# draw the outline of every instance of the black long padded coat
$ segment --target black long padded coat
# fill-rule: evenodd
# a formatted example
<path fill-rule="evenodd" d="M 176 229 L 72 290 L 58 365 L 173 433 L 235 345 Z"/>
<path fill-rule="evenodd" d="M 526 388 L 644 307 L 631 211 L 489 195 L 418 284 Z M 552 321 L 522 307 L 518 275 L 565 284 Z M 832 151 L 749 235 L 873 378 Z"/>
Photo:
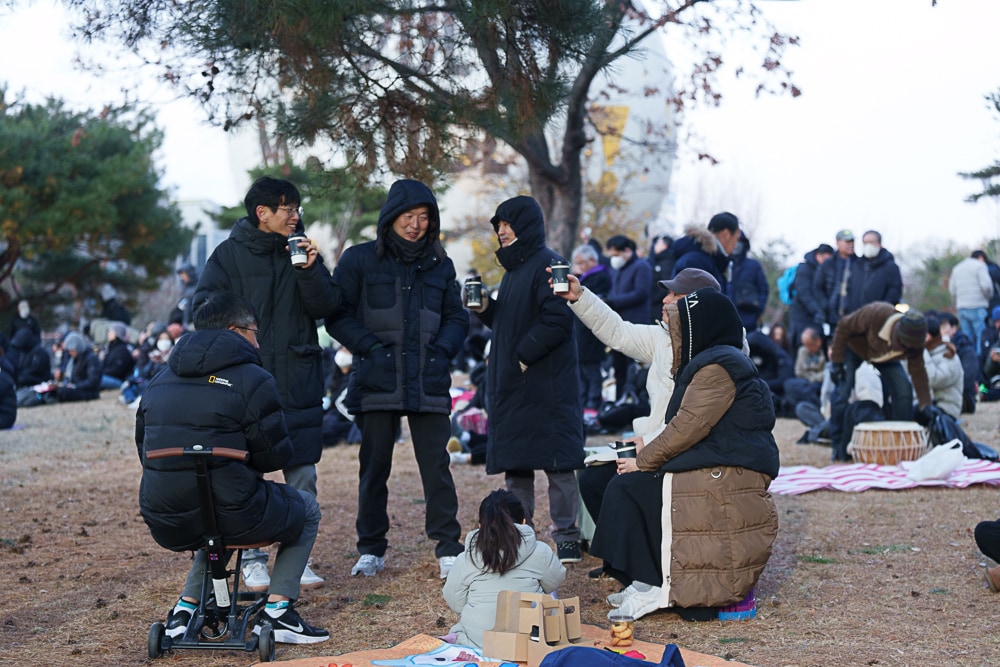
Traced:
<path fill-rule="evenodd" d="M 261 367 L 257 351 L 236 332 L 227 330 L 205 330 L 186 334 L 177 341 L 166 367 L 148 383 L 136 414 L 135 441 L 144 468 L 140 485 L 140 511 L 156 542 L 167 549 L 181 551 L 197 548 L 204 530 L 193 462 L 180 456 L 147 461 L 145 451 L 198 444 L 250 451 L 249 464 L 226 459 L 212 459 L 210 465 L 213 493 L 219 527 L 225 540 L 232 544 L 296 540 L 304 524 L 304 504 L 298 491 L 291 487 L 261 478 L 261 474 L 280 470 L 292 455 L 293 446 L 287 433 L 274 378 Z"/>
<path fill-rule="evenodd" d="M 510 223 L 517 237 L 516 242 L 497 251 L 497 258 L 506 270 L 496 300 L 490 299 L 486 311 L 478 316 L 492 330 L 491 349 L 487 365 L 488 441 L 486 468 L 488 474 L 533 470 L 564 471 L 582 468 L 584 440 L 581 399 L 579 389 L 577 350 L 573 332 L 575 318 L 565 300 L 553 294 L 546 268 L 558 255 L 546 247 L 542 211 L 533 198 L 521 196 L 501 203 L 492 221 L 495 229 L 500 220 Z M 522 373 L 519 362 L 528 366 Z"/>

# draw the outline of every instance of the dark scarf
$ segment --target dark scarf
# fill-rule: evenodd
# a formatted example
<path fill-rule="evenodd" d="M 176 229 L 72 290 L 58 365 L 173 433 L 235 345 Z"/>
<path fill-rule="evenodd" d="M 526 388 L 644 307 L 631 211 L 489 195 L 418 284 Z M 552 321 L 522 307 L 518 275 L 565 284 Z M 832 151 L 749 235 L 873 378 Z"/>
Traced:
<path fill-rule="evenodd" d="M 411 242 L 401 237 L 390 227 L 387 231 L 386 239 L 391 250 L 395 257 L 405 264 L 410 264 L 416 261 L 423 256 L 427 249 L 427 241 L 428 237 L 426 235 L 415 242 Z"/>

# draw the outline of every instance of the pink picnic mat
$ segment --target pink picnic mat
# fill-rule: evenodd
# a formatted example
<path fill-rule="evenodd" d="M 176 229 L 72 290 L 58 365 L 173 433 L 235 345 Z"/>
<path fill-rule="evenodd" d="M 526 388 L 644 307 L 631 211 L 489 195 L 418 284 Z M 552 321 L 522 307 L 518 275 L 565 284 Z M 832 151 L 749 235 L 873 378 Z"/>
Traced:
<path fill-rule="evenodd" d="M 1000 485 L 1000 463 L 979 459 L 969 459 L 945 480 L 912 481 L 906 477 L 907 470 L 915 462 L 904 462 L 893 466 L 873 464 L 841 464 L 818 468 L 810 466 L 793 466 L 780 468 L 778 476 L 768 488 L 772 494 L 795 495 L 820 490 L 830 490 L 856 492 L 872 489 L 906 489 L 921 486 L 932 486 L 962 488 L 975 484 Z"/>

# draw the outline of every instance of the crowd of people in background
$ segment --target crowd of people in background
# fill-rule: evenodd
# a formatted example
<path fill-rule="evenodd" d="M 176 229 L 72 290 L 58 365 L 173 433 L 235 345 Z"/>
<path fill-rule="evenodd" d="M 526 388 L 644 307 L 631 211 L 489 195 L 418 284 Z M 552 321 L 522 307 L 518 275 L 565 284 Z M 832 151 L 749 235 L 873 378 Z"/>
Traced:
<path fill-rule="evenodd" d="M 554 292 L 551 267 L 565 259 L 546 245 L 542 208 L 529 196 L 501 202 L 491 222 L 504 275 L 499 285 L 464 289 L 442 244 L 437 199 L 424 183 L 403 179 L 391 185 L 374 240 L 347 248 L 332 273 L 311 240 L 302 240 L 303 264 L 289 263 L 289 236 L 304 235 L 298 190 L 289 182 L 263 177 L 246 193 L 246 215 L 201 268 L 185 262 L 176 270 L 180 298 L 164 317 L 137 330 L 115 287 L 100 286 L 100 315 L 78 329 L 63 327 L 47 338 L 24 300 L 0 337 L 0 428 L 14 427 L 18 407 L 98 399 L 107 390 L 139 415 L 148 446 L 164 416 L 157 401 L 178 402 L 162 386 L 225 365 L 171 358 L 175 348 L 209 356 L 225 349 L 262 368 L 253 378 L 268 379 L 269 405 L 282 414 L 280 457 L 267 470 L 281 469 L 295 510 L 318 524 L 316 466 L 325 445 L 358 444 L 360 461 L 355 575 L 375 577 L 386 568 L 390 526 L 388 506 L 391 459 L 405 419 L 426 497 L 426 524 L 449 604 L 463 619 L 452 630 L 458 638 L 476 643 L 492 612 L 482 610 L 482 588 L 489 596 L 517 562 L 496 558 L 483 547 L 516 543 L 531 553 L 530 591 L 553 590 L 588 546 L 605 561 L 591 576 L 612 576 L 625 586 L 607 602 L 635 618 L 668 606 L 693 621 L 746 612 L 776 533 L 776 516 L 767 489 L 779 466 L 772 430 L 776 417 L 797 418 L 808 428 L 799 442 L 829 444 L 832 462 L 849 462 L 851 429 L 860 421 L 959 419 L 982 401 L 1000 400 L 1000 268 L 980 249 L 954 267 L 948 281 L 955 311 L 925 312 L 905 306 L 900 268 L 877 230 L 863 232 L 860 254 L 850 228 L 807 252 L 789 276 L 776 321 L 767 321 L 773 288 L 735 214 L 722 211 L 678 236 L 656 235 L 647 242 L 617 233 L 601 244 L 586 227 L 570 256 L 569 289 Z M 716 536 L 707 543 L 681 520 L 670 537 L 659 532 L 665 497 L 707 489 L 754 500 L 742 508 L 754 542 L 752 566 L 729 578 L 734 562 L 712 574 L 707 561 L 748 536 Z M 302 622 L 292 608 L 300 590 L 324 585 L 309 561 L 312 533 L 294 558 L 278 561 L 272 582 L 266 552 L 248 550 L 241 573 L 249 590 L 272 592 L 267 612 L 291 641 L 323 641 L 329 634 Z M 483 501 L 480 526 L 463 541 L 451 464 L 485 464 L 487 474 L 503 474 L 505 488 Z M 586 434 L 612 434 L 635 447 L 636 457 L 611 465 L 585 457 Z M 546 474 L 554 550 L 534 545 L 535 477 Z M 167 620 L 167 632 L 182 633 L 195 612 L 192 578 Z M 226 322 L 212 320 L 213 333 L 185 339 L 219 295 L 226 295 Z M 606 512 L 608 504 L 638 503 L 625 521 Z M 663 571 L 671 553 L 691 555 L 686 569 Z M 279 446 L 247 431 L 247 445 L 262 451 Z M 146 519 L 153 527 L 162 508 L 149 507 Z M 692 512 L 714 512 L 708 501 L 690 506 Z M 702 474 L 710 468 L 724 471 L 720 479 Z M 583 516 L 596 525 L 584 532 Z"/>

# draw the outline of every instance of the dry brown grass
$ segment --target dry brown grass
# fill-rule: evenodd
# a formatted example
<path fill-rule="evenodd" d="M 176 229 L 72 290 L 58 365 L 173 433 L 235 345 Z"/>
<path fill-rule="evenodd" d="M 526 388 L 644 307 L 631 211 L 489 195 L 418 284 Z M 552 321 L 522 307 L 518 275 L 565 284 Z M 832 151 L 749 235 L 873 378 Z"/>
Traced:
<path fill-rule="evenodd" d="M 980 486 L 962 490 L 932 489 L 854 494 L 826 492 L 776 498 L 782 524 L 773 556 L 758 586 L 758 619 L 743 623 L 687 624 L 668 612 L 644 617 L 637 625 L 637 635 L 647 641 L 666 642 L 764 667 L 1000 665 L 999 598 L 983 586 L 984 558 L 976 548 L 970 532 L 977 521 L 998 515 L 997 488 Z M 140 469 L 132 439 L 133 417 L 108 393 L 98 402 L 28 408 L 18 416 L 24 430 L 0 433 L 0 581 L 4 582 L 0 608 L 0 665 L 146 665 L 146 636 L 151 621 L 162 620 L 178 594 L 188 567 L 188 556 L 164 551 L 152 541 L 136 509 Z M 398 446 L 391 486 L 392 543 L 385 572 L 373 579 L 348 576 L 355 558 L 356 448 L 343 446 L 327 450 L 319 467 L 320 499 L 324 517 L 314 554 L 314 569 L 328 580 L 325 589 L 305 593 L 299 605 L 306 620 L 332 630 L 332 641 L 315 647 L 278 646 L 278 660 L 389 646 L 418 633 L 441 634 L 456 620 L 441 598 L 432 544 L 423 536 L 423 510 L 419 479 L 408 445 Z M 589 556 L 573 567 L 561 593 L 581 596 L 584 622 L 606 626 L 604 596 L 616 588 L 611 580 L 588 580 L 585 573 L 599 563 Z M 486 476 L 482 467 L 454 467 L 464 530 L 472 527 L 480 498 L 503 479 Z M 825 465 L 829 449 L 794 444 L 804 427 L 783 419 L 775 429 L 784 464 Z M 155 662 L 167 665 L 237 665 L 254 663 L 255 653 L 178 651 Z M 997 404 L 984 405 L 965 425 L 975 439 L 997 446 Z M 539 528 L 547 538 L 543 475 L 539 477 Z"/>

